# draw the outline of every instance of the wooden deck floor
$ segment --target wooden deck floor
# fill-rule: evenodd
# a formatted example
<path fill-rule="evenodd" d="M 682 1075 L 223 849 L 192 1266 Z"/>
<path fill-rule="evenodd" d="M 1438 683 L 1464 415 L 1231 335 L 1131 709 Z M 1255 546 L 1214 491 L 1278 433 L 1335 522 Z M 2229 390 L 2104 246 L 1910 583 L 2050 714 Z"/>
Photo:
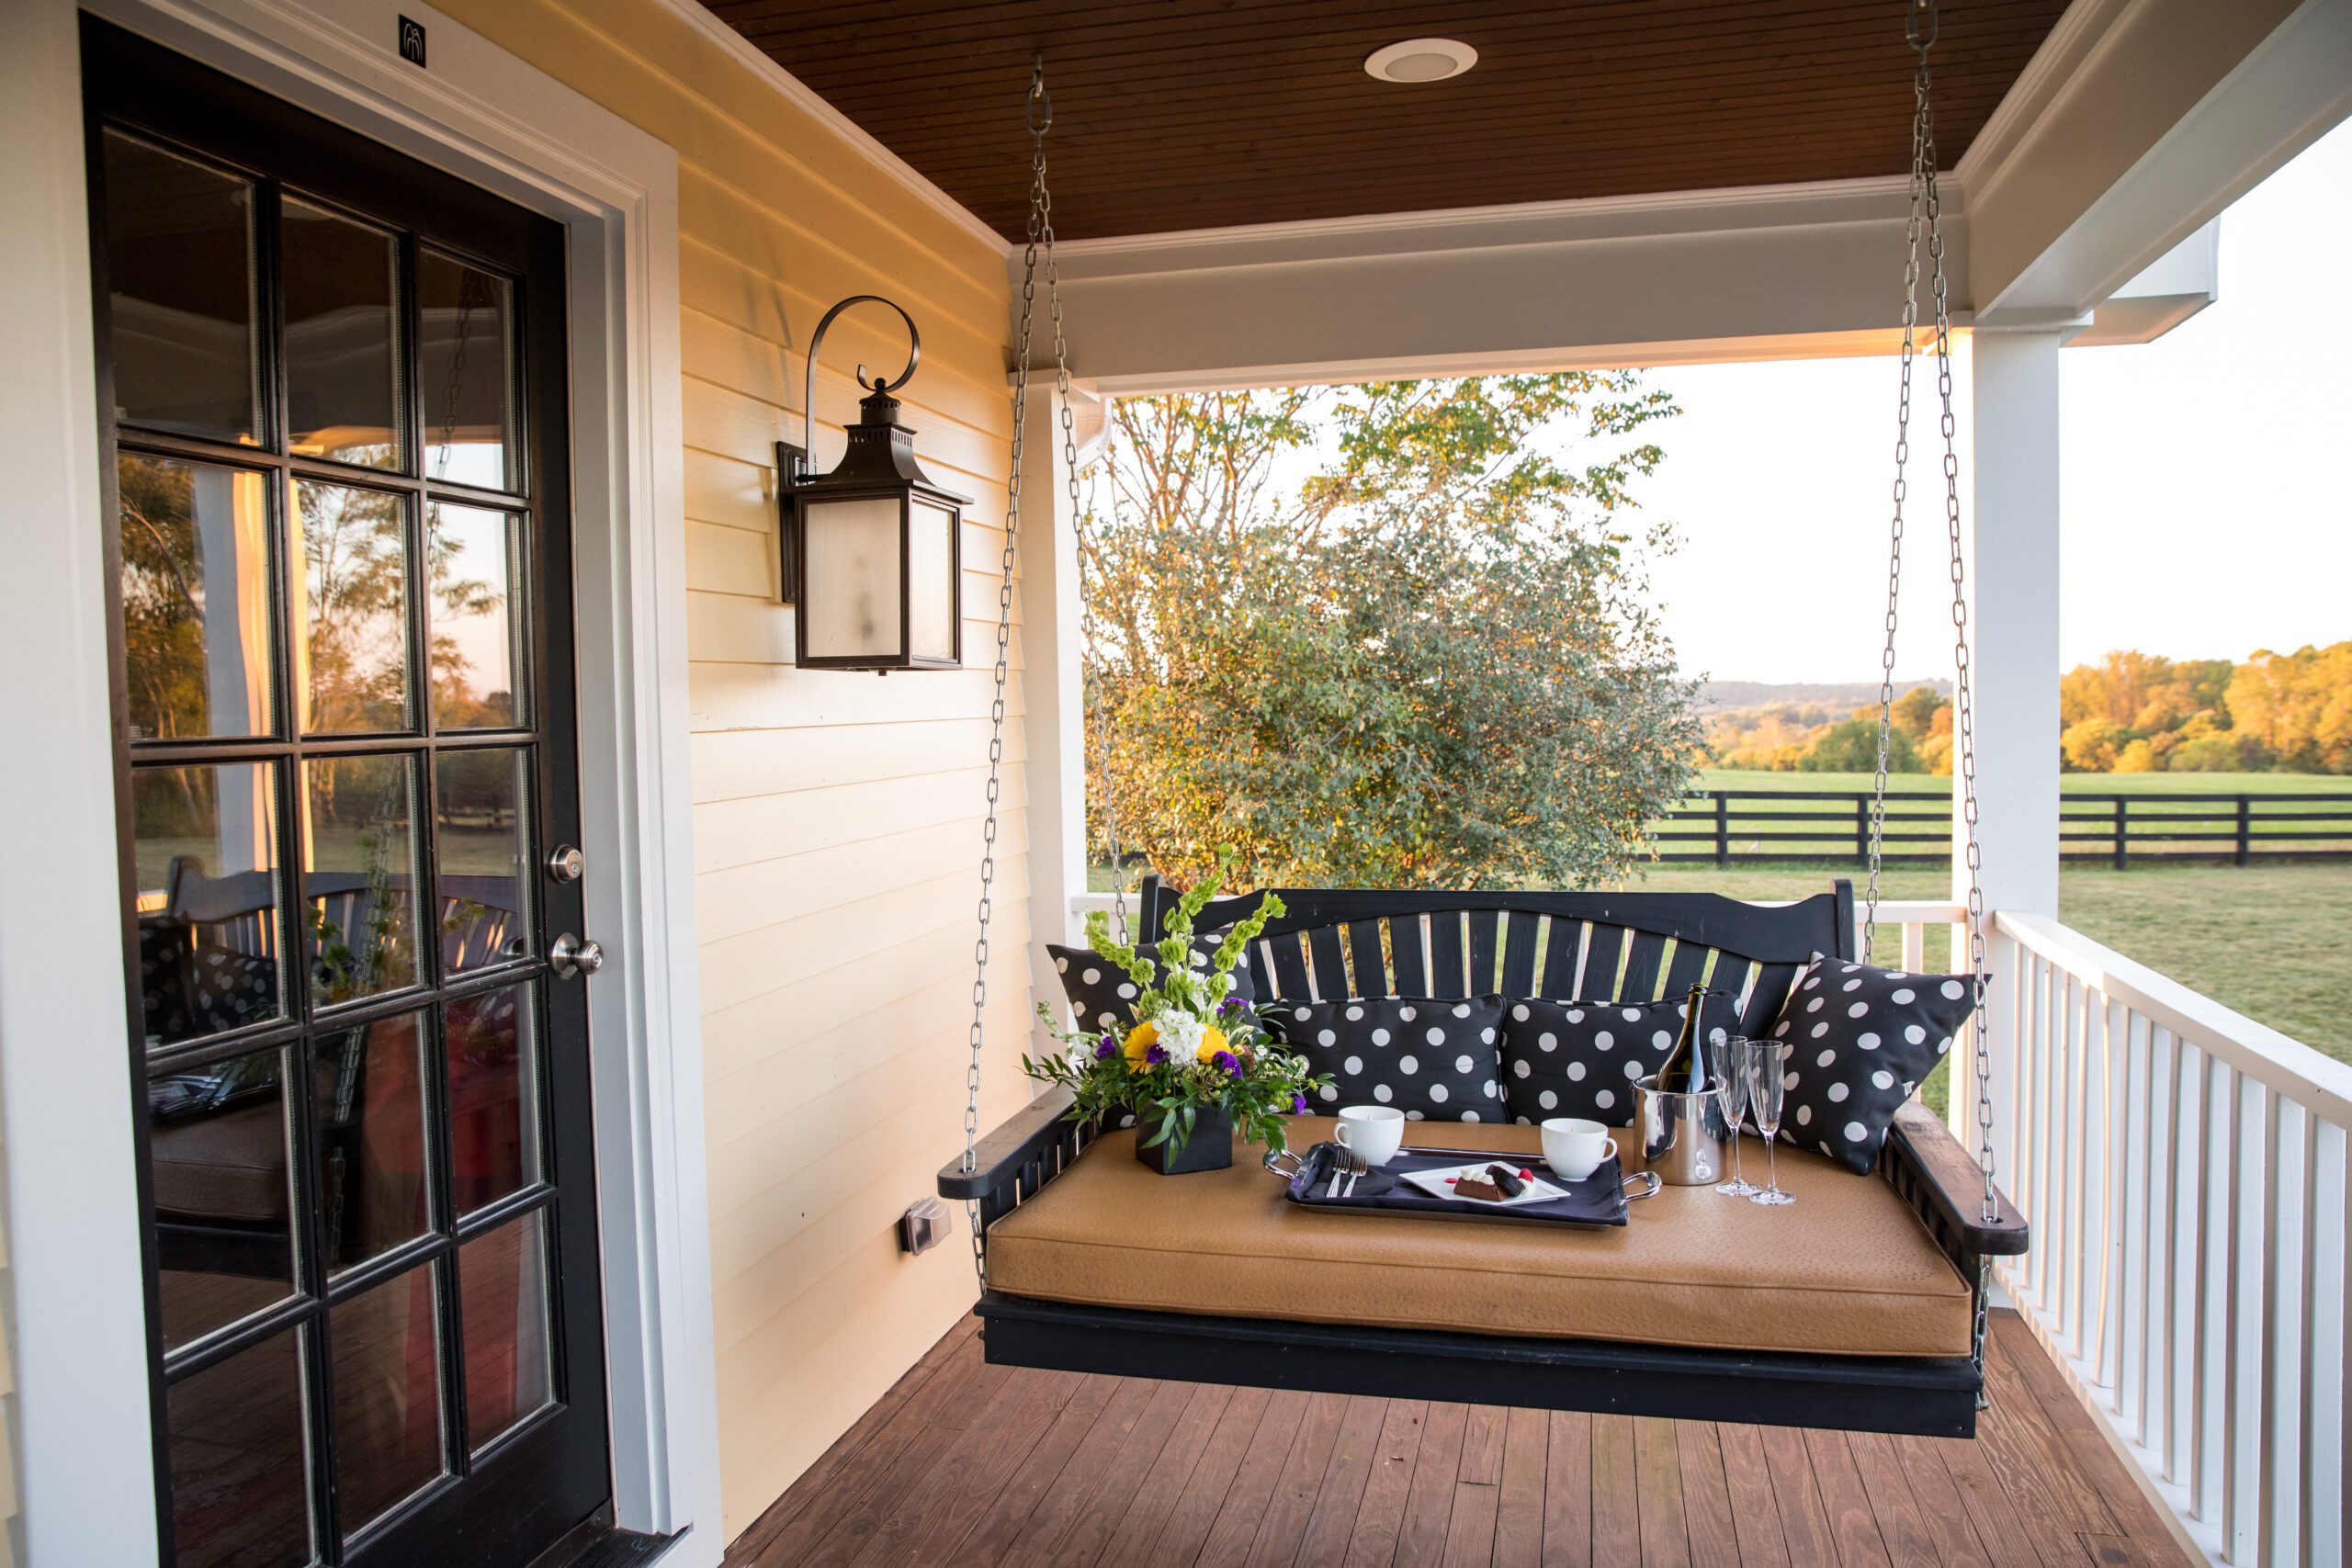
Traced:
<path fill-rule="evenodd" d="M 1971 1442 L 1336 1396 L 1011 1370 L 985 1364 L 969 1320 L 947 1336 L 728 1551 L 728 1568 L 837 1563 L 1254 1565 L 1574 1564 L 1585 1568 L 1672 1564 L 1701 1568 L 1907 1568 L 1917 1563 L 2018 1568 L 2188 1562 L 2021 1323 L 2000 1313 L 1994 1326 L 1993 1404 Z"/>

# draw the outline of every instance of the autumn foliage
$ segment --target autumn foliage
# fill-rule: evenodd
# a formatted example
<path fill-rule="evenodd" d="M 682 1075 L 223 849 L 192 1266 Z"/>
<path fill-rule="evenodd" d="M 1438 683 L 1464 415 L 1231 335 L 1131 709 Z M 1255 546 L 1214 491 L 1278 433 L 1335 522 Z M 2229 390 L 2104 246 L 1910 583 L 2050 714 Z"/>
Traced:
<path fill-rule="evenodd" d="M 2285 653 L 2259 649 L 2245 660 L 2174 660 L 2127 649 L 2110 653 L 2097 663 L 2077 666 L 2060 679 L 2061 765 L 2072 773 L 2251 772 L 2352 774 L 2352 641 Z M 1875 704 L 1840 712 L 1825 704 L 1781 703 L 1720 711 L 1708 718 L 1708 743 L 1718 766 L 1773 771 L 1870 772 L 1875 768 L 1879 713 Z M 1922 685 L 1897 700 L 1888 750 L 1892 772 L 1949 774 L 1951 770 L 1951 710 L 1948 699 Z"/>

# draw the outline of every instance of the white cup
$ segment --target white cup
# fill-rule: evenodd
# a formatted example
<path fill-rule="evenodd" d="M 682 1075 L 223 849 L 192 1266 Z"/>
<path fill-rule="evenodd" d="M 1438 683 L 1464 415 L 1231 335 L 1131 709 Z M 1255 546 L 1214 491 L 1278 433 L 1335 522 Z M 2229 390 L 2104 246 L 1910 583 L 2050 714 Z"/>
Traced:
<path fill-rule="evenodd" d="M 1545 1161 L 1555 1173 L 1568 1180 L 1581 1180 L 1590 1176 L 1614 1149 L 1605 1123 L 1580 1118 L 1555 1118 L 1542 1122 L 1540 1129 Z"/>
<path fill-rule="evenodd" d="M 1382 1166 L 1397 1154 L 1402 1145 L 1406 1121 L 1403 1111 L 1385 1106 L 1348 1106 L 1339 1110 L 1335 1139 L 1371 1166 Z"/>

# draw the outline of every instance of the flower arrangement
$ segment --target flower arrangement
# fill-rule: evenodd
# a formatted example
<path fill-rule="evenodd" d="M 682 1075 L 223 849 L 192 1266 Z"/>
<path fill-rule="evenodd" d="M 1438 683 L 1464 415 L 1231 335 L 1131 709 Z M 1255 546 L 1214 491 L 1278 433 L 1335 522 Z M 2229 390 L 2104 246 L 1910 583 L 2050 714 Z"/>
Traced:
<path fill-rule="evenodd" d="M 1062 1029 L 1044 1004 L 1037 1010 L 1048 1031 L 1070 1047 L 1068 1055 L 1022 1063 L 1029 1077 L 1070 1089 L 1075 1099 L 1068 1119 L 1085 1122 L 1116 1111 L 1130 1112 L 1148 1132 L 1138 1149 L 1167 1145 L 1170 1156 L 1181 1153 L 1204 1111 L 1218 1111 L 1250 1142 L 1285 1148 L 1284 1117 L 1305 1111 L 1308 1094 L 1329 1079 L 1309 1076 L 1305 1059 L 1283 1049 L 1263 1032 L 1253 1011 L 1234 991 L 1233 967 L 1269 919 L 1283 912 L 1282 900 L 1269 892 L 1253 913 L 1228 930 L 1212 955 L 1193 951 L 1193 921 L 1212 894 L 1206 882 L 1182 897 L 1157 947 L 1134 947 L 1112 940 L 1102 913 L 1090 915 L 1086 932 L 1089 948 L 1127 976 L 1136 987 L 1134 1025 L 1125 1033 Z"/>

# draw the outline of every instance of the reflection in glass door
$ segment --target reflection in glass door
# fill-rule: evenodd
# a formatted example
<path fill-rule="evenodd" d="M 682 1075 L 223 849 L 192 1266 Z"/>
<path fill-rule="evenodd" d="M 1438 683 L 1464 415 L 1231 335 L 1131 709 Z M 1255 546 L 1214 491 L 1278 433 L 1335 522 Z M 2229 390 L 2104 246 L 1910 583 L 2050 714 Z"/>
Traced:
<path fill-rule="evenodd" d="M 555 978 L 543 958 L 554 932 L 580 929 L 581 888 L 540 869 L 579 834 L 562 409 L 563 236 L 555 226 L 95 21 L 85 24 L 105 423 L 112 467 L 127 945 L 153 1282 L 160 1527 L 180 1568 L 422 1562 L 461 1539 L 469 1562 L 524 1563 L 608 1498 L 582 980 Z"/>

